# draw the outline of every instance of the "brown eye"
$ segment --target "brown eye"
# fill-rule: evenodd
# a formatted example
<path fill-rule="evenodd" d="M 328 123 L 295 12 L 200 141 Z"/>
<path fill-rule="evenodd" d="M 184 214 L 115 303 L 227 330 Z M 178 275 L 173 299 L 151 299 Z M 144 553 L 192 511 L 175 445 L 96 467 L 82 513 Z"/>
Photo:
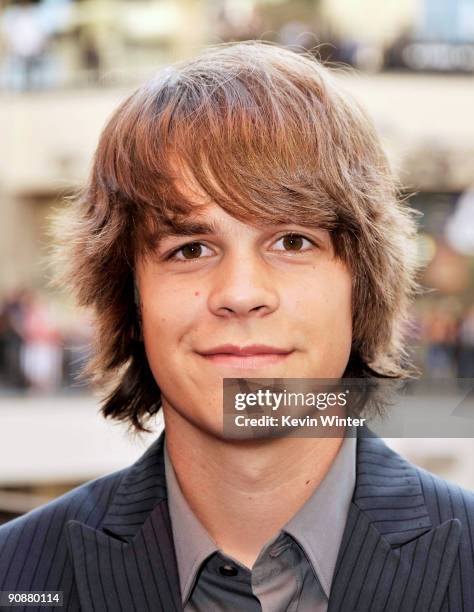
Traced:
<path fill-rule="evenodd" d="M 167 260 L 183 262 L 196 260 L 211 256 L 213 254 L 211 249 L 202 243 L 195 241 L 197 242 L 191 242 L 176 249 L 167 257 Z"/>
<path fill-rule="evenodd" d="M 303 243 L 304 237 L 297 234 L 289 234 L 282 237 L 285 250 L 301 250 Z"/>
<path fill-rule="evenodd" d="M 283 244 L 285 251 L 300 251 L 304 246 L 304 241 L 309 242 L 307 238 L 298 234 L 287 234 L 286 236 L 282 236 Z"/>
<path fill-rule="evenodd" d="M 274 250 L 281 252 L 296 254 L 303 254 L 308 252 L 317 247 L 316 243 L 303 235 L 296 233 L 288 233 L 282 236 L 275 242 Z"/>
<path fill-rule="evenodd" d="M 198 243 L 191 243 L 184 246 L 179 250 L 182 254 L 185 259 L 192 259 L 199 258 L 202 253 L 202 245 Z"/>

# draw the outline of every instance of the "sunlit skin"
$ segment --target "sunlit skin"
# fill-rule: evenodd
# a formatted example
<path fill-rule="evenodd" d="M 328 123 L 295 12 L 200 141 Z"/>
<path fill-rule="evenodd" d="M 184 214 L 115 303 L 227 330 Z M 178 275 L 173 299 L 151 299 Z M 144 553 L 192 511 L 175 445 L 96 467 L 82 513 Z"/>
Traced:
<path fill-rule="evenodd" d="M 222 431 L 222 378 L 227 377 L 332 378 L 342 376 L 349 358 L 352 334 L 351 300 L 352 280 L 349 268 L 335 257 L 329 233 L 324 229 L 303 227 L 292 223 L 261 227 L 247 225 L 232 217 L 215 204 L 210 203 L 193 220 L 209 225 L 209 232 L 192 235 L 167 236 L 159 242 L 152 256 L 136 261 L 137 284 L 140 295 L 144 342 L 151 369 L 161 391 L 166 430 L 166 444 L 182 490 L 192 509 L 221 548 L 228 554 L 251 567 L 262 545 L 297 511 L 325 475 L 340 447 L 341 438 L 292 438 L 240 441 L 227 440 Z M 224 355 L 206 356 L 201 353 L 224 343 L 242 347 L 261 343 L 285 350 L 287 354 L 244 357 Z"/>

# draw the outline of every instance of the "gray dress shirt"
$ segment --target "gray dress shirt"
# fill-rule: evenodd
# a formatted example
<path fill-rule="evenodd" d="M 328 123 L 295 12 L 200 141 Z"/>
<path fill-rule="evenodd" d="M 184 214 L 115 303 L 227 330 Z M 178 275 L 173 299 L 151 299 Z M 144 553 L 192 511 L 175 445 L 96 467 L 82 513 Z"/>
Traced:
<path fill-rule="evenodd" d="M 164 455 L 169 508 L 180 583 L 182 601 L 185 612 L 207 612 L 211 611 L 234 612 L 326 612 L 335 565 L 355 485 L 356 439 L 354 432 L 345 438 L 337 455 L 324 479 L 305 503 L 280 531 L 263 546 L 251 570 L 220 549 L 194 514 L 183 495 L 178 482 L 165 444 Z"/>

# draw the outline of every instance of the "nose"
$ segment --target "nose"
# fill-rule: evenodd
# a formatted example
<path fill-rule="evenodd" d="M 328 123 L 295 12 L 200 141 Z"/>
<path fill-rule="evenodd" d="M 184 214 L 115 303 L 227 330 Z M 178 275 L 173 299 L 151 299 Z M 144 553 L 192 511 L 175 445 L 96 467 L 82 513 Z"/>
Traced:
<path fill-rule="evenodd" d="M 218 316 L 225 317 L 263 317 L 275 311 L 279 305 L 279 297 L 277 289 L 272 283 L 271 275 L 263 260 L 256 254 L 249 254 L 236 253 L 224 259 L 215 274 L 212 288 L 209 294 L 208 303 L 209 309 Z"/>

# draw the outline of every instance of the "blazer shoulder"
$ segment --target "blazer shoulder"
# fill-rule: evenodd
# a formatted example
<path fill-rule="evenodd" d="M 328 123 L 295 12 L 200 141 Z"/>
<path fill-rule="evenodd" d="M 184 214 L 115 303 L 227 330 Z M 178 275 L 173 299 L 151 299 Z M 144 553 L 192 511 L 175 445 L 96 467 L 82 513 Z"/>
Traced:
<path fill-rule="evenodd" d="M 65 533 L 64 526 L 70 520 L 79 520 L 94 528 L 98 528 L 103 520 L 115 492 L 121 481 L 127 474 L 130 468 L 126 468 L 85 483 L 48 503 L 0 526 L 0 587 L 2 583 L 2 576 L 16 574 L 15 568 L 22 572 L 30 559 L 36 557 L 61 557 L 66 549 Z"/>
<path fill-rule="evenodd" d="M 463 525 L 469 525 L 471 530 L 474 528 L 474 492 L 455 483 L 436 475 L 425 469 L 413 463 L 390 447 L 381 437 L 370 435 L 358 441 L 358 467 L 363 467 L 363 472 L 379 478 L 382 473 L 387 479 L 387 484 L 391 484 L 391 480 L 395 476 L 399 477 L 409 475 L 416 477 L 420 485 L 419 491 L 423 496 L 431 521 L 434 525 L 438 525 L 450 519 L 459 519 Z M 411 483 L 407 483 L 406 495 L 413 495 L 413 488 Z M 388 468 L 388 472 L 384 472 L 384 468 Z M 378 484 L 374 483 L 375 489 Z"/>
<path fill-rule="evenodd" d="M 467 526 L 470 530 L 474 529 L 474 492 L 446 479 L 440 477 L 419 466 L 415 466 L 419 476 L 425 499 L 431 517 L 435 524 L 439 524 L 447 520 L 454 518 L 460 520 L 463 525 Z"/>
<path fill-rule="evenodd" d="M 25 529 L 30 524 L 48 521 L 54 517 L 57 524 L 59 517 L 64 522 L 73 519 L 81 520 L 93 527 L 98 527 L 106 511 L 115 491 L 122 480 L 126 475 L 130 468 L 123 469 L 87 482 L 75 488 L 55 499 L 27 513 L 0 526 L 0 546 L 7 536 L 12 532 Z"/>

